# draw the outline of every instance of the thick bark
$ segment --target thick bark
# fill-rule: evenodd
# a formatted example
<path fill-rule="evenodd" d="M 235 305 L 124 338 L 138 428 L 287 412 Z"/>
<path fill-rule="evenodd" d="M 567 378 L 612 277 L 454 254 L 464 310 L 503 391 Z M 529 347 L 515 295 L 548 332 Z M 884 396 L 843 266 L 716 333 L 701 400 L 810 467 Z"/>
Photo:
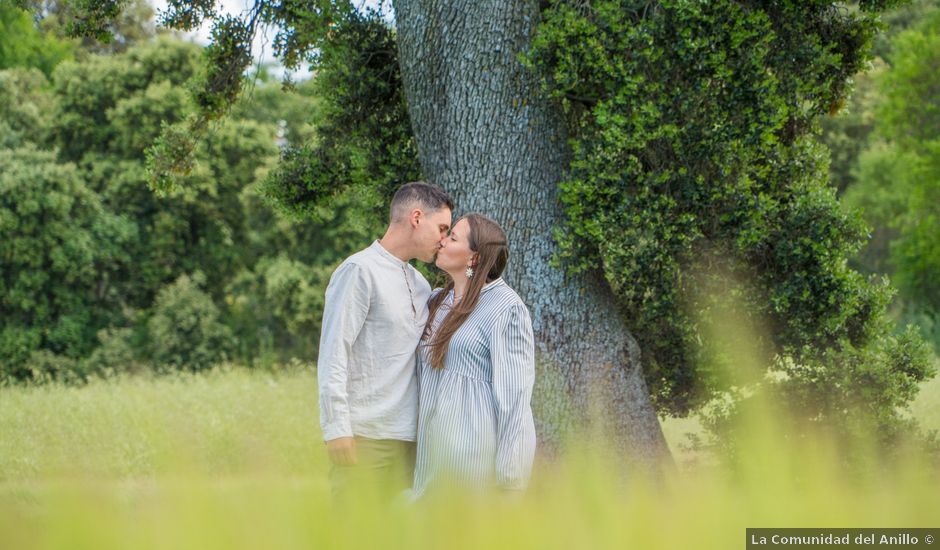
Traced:
<path fill-rule="evenodd" d="M 668 450 L 641 371 L 638 345 L 623 324 L 608 286 L 595 273 L 571 278 L 549 263 L 556 248 L 551 232 L 562 216 L 556 193 L 567 164 L 568 152 L 561 109 L 541 96 L 534 76 L 518 61 L 518 54 L 526 49 L 538 20 L 538 1 L 501 2 L 493 0 L 396 0 L 395 6 L 401 65 L 413 128 L 416 134 L 421 163 L 427 178 L 453 194 L 459 212 L 483 212 L 502 224 L 510 240 L 511 260 L 505 277 L 531 309 L 536 337 L 539 374 L 534 400 L 540 441 L 552 449 L 574 428 L 582 429 L 584 420 L 602 418 L 604 426 L 615 435 L 617 446 L 645 462 L 668 456 Z"/>

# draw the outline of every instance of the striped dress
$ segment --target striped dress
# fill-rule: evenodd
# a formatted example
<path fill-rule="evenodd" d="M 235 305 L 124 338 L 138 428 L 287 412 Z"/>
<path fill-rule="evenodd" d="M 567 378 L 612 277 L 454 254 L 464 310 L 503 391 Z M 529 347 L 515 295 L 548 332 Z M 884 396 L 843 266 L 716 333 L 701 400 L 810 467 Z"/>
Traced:
<path fill-rule="evenodd" d="M 418 358 L 419 404 L 416 465 L 413 492 L 415 499 L 446 481 L 477 489 L 499 488 L 511 490 L 524 490 L 530 476 L 536 443 L 534 424 L 530 403 L 534 380 L 535 363 L 533 333 L 528 309 L 516 293 L 500 278 L 483 287 L 477 306 L 451 339 L 443 370 L 431 367 L 427 341 L 420 342 Z M 438 310 L 432 323 L 432 330 L 437 330 L 453 304 L 452 290 Z"/>

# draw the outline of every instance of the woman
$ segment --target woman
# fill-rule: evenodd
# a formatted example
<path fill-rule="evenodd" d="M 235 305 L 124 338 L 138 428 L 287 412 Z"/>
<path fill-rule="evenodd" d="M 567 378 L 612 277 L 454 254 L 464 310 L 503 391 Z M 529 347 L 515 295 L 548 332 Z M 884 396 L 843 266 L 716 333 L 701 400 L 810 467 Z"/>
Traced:
<path fill-rule="evenodd" d="M 531 322 L 527 308 L 519 297 L 500 277 L 507 263 L 509 252 L 505 234 L 496 222 L 480 214 L 469 214 L 459 220 L 442 242 L 435 264 L 449 275 L 450 281 L 444 289 L 437 289 L 430 298 L 428 322 L 419 349 L 419 404 L 417 457 L 413 493 L 416 498 L 447 481 L 466 488 L 486 489 L 493 487 L 516 491 L 525 490 L 531 470 L 536 442 L 530 402 L 534 380 L 534 346 Z"/>

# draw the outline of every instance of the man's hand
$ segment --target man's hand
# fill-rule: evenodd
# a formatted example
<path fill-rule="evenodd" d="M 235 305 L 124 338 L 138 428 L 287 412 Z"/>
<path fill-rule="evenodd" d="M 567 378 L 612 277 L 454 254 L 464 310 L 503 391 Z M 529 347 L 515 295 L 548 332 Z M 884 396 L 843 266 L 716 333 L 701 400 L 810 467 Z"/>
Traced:
<path fill-rule="evenodd" d="M 357 464 L 355 439 L 352 437 L 341 437 L 326 442 L 327 450 L 330 459 L 334 464 L 346 466 Z"/>

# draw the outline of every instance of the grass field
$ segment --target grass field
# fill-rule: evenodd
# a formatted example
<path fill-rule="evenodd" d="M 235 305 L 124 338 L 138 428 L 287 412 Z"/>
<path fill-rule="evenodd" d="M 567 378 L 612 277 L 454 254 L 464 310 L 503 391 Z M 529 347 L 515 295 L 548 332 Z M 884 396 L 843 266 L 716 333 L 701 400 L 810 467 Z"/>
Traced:
<path fill-rule="evenodd" d="M 454 499 L 378 508 L 364 501 L 350 517 L 331 511 L 326 464 L 317 424 L 314 372 L 308 371 L 274 374 L 235 369 L 194 376 L 125 379 L 77 387 L 0 388 L 0 549 L 58 548 L 81 549 L 132 548 L 726 548 L 742 547 L 745 527 L 940 527 L 940 476 L 914 453 L 869 477 L 848 477 L 824 441 L 808 441 L 801 448 L 785 447 L 774 441 L 770 427 L 757 425 L 740 469 L 729 471 L 703 466 L 686 466 L 670 478 L 653 483 L 641 476 L 620 478 L 598 457 L 579 453 L 537 472 L 527 499 L 519 502 Z M 926 384 L 912 411 L 927 426 L 940 429 L 940 382 Z M 681 447 L 685 432 L 697 429 L 694 421 L 666 421 L 666 435 L 684 465 Z"/>

